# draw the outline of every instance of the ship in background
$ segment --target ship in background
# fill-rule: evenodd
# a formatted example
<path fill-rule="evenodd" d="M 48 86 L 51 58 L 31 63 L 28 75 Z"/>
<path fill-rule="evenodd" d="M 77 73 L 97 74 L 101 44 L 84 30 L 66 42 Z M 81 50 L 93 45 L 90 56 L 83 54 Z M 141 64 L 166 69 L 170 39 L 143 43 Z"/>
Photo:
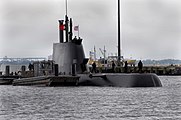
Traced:
<path fill-rule="evenodd" d="M 96 46 L 94 46 L 94 50 L 93 51 L 89 51 L 89 57 L 88 66 L 89 64 L 90 68 L 94 61 L 95 63 L 96 61 L 97 66 L 102 68 L 104 69 L 113 67 L 112 66 L 112 62 L 114 62 L 117 67 L 118 65 L 118 57 L 117 53 L 113 54 L 113 53 L 107 55 L 107 51 L 105 46 L 104 45 L 104 49 L 99 48 L 99 51 L 98 51 L 96 50 Z M 125 56 L 121 56 L 121 63 L 123 67 L 126 60 L 127 62 L 127 64 L 131 66 L 136 66 L 137 62 L 137 60 L 135 59 L 128 59 L 123 57 Z M 99 58 L 97 56 L 98 52 L 99 52 L 103 55 Z"/>
<path fill-rule="evenodd" d="M 169 59 L 156 60 L 146 59 L 147 60 L 142 60 L 143 64 L 143 72 L 146 73 L 154 73 L 158 75 L 181 75 L 181 60 Z M 98 72 L 111 72 L 112 64 L 113 61 L 118 67 L 118 57 L 116 53 L 115 54 L 111 53 L 112 54 L 107 54 L 107 51 L 104 45 L 104 49 L 99 48 L 100 51 L 99 52 L 96 48 L 96 46 L 94 46 L 94 50 L 90 51 L 89 54 L 89 58 L 88 65 L 90 69 L 92 68 L 92 64 L 95 62 L 96 63 Z M 125 62 L 127 62 L 128 68 L 127 73 L 134 73 L 138 72 L 138 64 L 139 60 L 134 59 L 130 58 L 124 58 L 122 55 L 121 57 L 122 62 L 121 60 L 122 67 L 120 67 L 122 73 L 123 71 L 124 73 Z M 98 56 L 101 52 L 102 56 L 99 58 Z"/>

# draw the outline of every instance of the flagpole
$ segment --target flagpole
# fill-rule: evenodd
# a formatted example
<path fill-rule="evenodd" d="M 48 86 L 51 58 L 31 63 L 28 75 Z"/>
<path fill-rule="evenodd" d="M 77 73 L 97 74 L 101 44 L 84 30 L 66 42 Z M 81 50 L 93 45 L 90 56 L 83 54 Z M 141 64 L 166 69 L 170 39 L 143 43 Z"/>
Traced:
<path fill-rule="evenodd" d="M 79 37 L 79 24 L 78 26 L 78 39 Z"/>

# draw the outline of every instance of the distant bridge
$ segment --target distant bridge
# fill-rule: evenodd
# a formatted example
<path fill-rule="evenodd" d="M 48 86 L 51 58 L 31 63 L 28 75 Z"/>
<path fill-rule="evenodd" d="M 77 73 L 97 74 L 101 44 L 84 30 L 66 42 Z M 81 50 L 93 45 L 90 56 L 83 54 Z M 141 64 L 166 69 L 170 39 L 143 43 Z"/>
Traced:
<path fill-rule="evenodd" d="M 13 58 L 3 57 L 5 58 L 0 58 L 0 63 L 3 63 L 1 64 L 6 63 L 21 63 L 19 64 L 24 63 L 29 63 L 35 61 L 42 61 L 47 59 L 43 57 L 34 57 L 30 58 L 32 57 L 22 58 Z"/>

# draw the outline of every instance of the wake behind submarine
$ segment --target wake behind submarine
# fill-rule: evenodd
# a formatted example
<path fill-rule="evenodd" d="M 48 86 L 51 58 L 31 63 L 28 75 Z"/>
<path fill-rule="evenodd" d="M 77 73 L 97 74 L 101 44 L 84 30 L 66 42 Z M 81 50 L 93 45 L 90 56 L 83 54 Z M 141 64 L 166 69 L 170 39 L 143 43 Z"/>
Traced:
<path fill-rule="evenodd" d="M 65 16 L 65 21 L 63 20 L 59 20 L 59 43 L 54 43 L 53 46 L 53 60 L 58 67 L 57 68 L 58 73 L 61 74 L 67 75 L 71 74 L 74 76 L 79 76 L 78 86 L 103 86 L 124 87 L 161 87 L 162 85 L 160 80 L 156 74 L 150 73 L 100 73 L 92 74 L 84 71 L 88 71 L 86 65 L 88 61 L 88 60 L 85 56 L 81 38 L 75 39 L 72 38 L 73 34 L 72 29 L 73 23 L 72 25 L 72 21 L 71 17 L 70 20 L 66 14 Z"/>

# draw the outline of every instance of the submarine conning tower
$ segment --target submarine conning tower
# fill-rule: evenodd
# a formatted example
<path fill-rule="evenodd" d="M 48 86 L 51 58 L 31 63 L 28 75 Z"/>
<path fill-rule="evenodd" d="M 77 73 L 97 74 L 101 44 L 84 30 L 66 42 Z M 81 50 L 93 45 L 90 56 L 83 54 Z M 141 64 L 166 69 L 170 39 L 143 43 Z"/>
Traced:
<path fill-rule="evenodd" d="M 53 46 L 53 59 L 56 65 L 57 64 L 58 64 L 58 68 L 59 74 L 72 74 L 72 70 L 73 64 L 75 68 L 76 66 L 76 71 L 77 73 L 81 73 L 82 72 L 82 68 L 81 70 L 83 64 L 87 64 L 83 61 L 85 61 L 85 56 L 82 44 L 82 39 L 80 38 L 76 38 L 72 39 L 73 35 L 72 28 L 73 25 L 71 17 L 69 21 L 69 19 L 67 15 L 65 15 L 65 21 L 63 20 L 59 20 L 59 43 L 54 43 Z M 65 34 L 65 38 L 64 36 Z"/>

